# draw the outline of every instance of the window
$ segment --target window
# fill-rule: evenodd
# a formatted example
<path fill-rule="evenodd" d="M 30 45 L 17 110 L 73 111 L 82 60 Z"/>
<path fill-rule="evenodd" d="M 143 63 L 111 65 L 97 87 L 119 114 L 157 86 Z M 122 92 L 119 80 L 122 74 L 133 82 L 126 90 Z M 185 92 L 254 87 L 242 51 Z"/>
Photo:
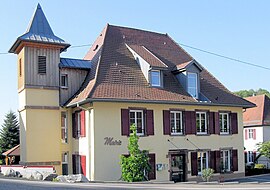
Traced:
<path fill-rule="evenodd" d="M 62 152 L 62 175 L 68 175 L 68 152 L 64 152 L 63 154 Z"/>
<path fill-rule="evenodd" d="M 80 155 L 74 154 L 76 155 L 72 155 L 73 169 L 73 174 L 81 174 L 81 159 Z"/>
<path fill-rule="evenodd" d="M 208 159 L 209 160 L 208 156 L 208 152 L 199 152 L 197 153 L 198 159 L 197 158 L 198 168 L 198 175 L 201 175 L 203 169 L 207 169 L 208 167 L 208 161 L 209 163 Z"/>
<path fill-rule="evenodd" d="M 67 88 L 68 86 L 68 75 L 66 74 L 62 74 L 61 77 L 61 81 L 60 82 L 61 88 Z"/>
<path fill-rule="evenodd" d="M 72 156 L 72 160 L 73 174 L 81 174 L 86 175 L 86 156 L 84 155 L 73 154 Z"/>
<path fill-rule="evenodd" d="M 85 114 L 85 110 L 80 110 L 82 111 L 76 111 L 76 112 L 72 114 L 72 134 L 73 138 L 78 138 L 87 136 L 86 135 L 86 127 Z"/>
<path fill-rule="evenodd" d="M 255 161 L 256 156 L 256 152 L 251 151 L 247 151 L 247 155 L 246 153 L 247 159 L 247 163 L 250 163 Z"/>
<path fill-rule="evenodd" d="M 183 129 L 182 116 L 182 112 L 180 111 L 170 111 L 170 117 L 171 133 L 172 135 L 183 134 Z"/>
<path fill-rule="evenodd" d="M 68 141 L 68 132 L 67 117 L 67 113 L 65 112 L 61 112 L 61 136 L 62 142 L 67 143 Z"/>
<path fill-rule="evenodd" d="M 143 136 L 145 133 L 144 121 L 143 112 L 142 110 L 130 110 L 130 125 L 135 124 L 135 125 L 137 129 L 137 135 Z"/>
<path fill-rule="evenodd" d="M 207 113 L 205 112 L 196 112 L 196 122 L 197 134 L 207 134 Z"/>
<path fill-rule="evenodd" d="M 19 60 L 19 75 L 21 78 L 22 74 L 22 66 L 21 57 Z"/>
<path fill-rule="evenodd" d="M 248 139 L 256 139 L 255 136 L 255 129 L 248 129 Z"/>
<path fill-rule="evenodd" d="M 188 79 L 187 86 L 188 84 L 187 89 L 189 90 L 187 90 L 190 95 L 195 98 L 198 98 L 198 89 L 197 78 L 197 74 L 195 73 L 188 73 Z"/>
<path fill-rule="evenodd" d="M 38 74 L 46 74 L 46 56 L 38 56 Z"/>
<path fill-rule="evenodd" d="M 151 73 L 151 85 L 153 86 L 157 86 L 157 87 L 161 86 L 161 75 L 160 71 L 156 70 L 152 70 Z"/>
<path fill-rule="evenodd" d="M 229 114 L 227 113 L 219 113 L 219 122 L 220 130 L 220 134 L 229 134 Z"/>
<path fill-rule="evenodd" d="M 221 172 L 227 172 L 231 171 L 231 165 L 232 157 L 231 150 L 222 150 L 220 153 L 221 170 Z"/>

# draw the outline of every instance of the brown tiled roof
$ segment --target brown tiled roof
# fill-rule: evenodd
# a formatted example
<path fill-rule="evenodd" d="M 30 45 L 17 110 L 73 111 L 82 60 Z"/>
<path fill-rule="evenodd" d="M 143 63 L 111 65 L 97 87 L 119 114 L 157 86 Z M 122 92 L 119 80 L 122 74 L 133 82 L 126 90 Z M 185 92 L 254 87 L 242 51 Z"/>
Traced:
<path fill-rule="evenodd" d="M 20 156 L 20 145 L 18 145 L 10 149 L 3 153 L 2 154 L 2 155 L 7 156 Z"/>
<path fill-rule="evenodd" d="M 148 63 L 150 64 L 150 66 L 154 67 L 167 68 L 168 66 L 160 60 L 151 52 L 144 46 L 134 45 L 127 45 L 140 56 Z"/>
<path fill-rule="evenodd" d="M 100 58 L 96 63 L 92 60 L 93 67 L 84 83 L 82 87 L 69 103 L 71 105 L 77 102 L 82 102 L 88 99 L 100 100 L 145 101 L 169 102 L 182 103 L 203 103 L 197 101 L 188 94 L 174 76 L 171 71 L 177 66 L 185 65 L 194 59 L 166 34 L 163 34 L 130 28 L 107 25 L 103 31 L 85 57 L 85 59 L 92 59 L 96 52 L 93 52 L 98 42 L 100 49 Z M 203 79 L 201 82 L 201 91 L 212 103 L 217 104 L 246 107 L 252 107 L 253 105 L 247 101 L 231 93 L 207 71 L 204 68 L 200 75 Z M 149 85 L 140 68 L 126 44 L 131 47 L 140 55 L 152 64 L 161 66 L 160 63 L 165 63 L 168 67 L 164 72 L 164 88 L 154 88 Z M 147 52 L 143 50 L 142 47 L 147 48 Z M 154 56 L 150 57 L 151 53 Z"/>
<path fill-rule="evenodd" d="M 255 126 L 266 125 L 270 125 L 270 100 L 268 96 L 264 95 L 260 95 L 256 96 L 245 98 L 249 101 L 255 104 L 256 104 L 257 107 L 251 108 L 246 110 L 243 114 L 243 118 L 244 126 Z"/>

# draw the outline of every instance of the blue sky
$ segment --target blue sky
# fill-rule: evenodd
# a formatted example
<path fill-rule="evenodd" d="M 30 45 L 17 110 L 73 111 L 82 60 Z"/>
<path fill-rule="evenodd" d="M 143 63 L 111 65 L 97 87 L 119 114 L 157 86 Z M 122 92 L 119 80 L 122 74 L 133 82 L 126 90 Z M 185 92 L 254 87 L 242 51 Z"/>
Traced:
<path fill-rule="evenodd" d="M 29 0 L 25 1 L 17 0 L 0 2 L 0 22 L 1 26 L 0 35 L 0 53 L 7 52 L 18 36 L 24 33 L 38 3 L 40 3 L 45 14 L 55 34 L 67 41 L 74 46 L 92 43 L 107 23 L 115 25 L 126 26 L 169 34 L 176 42 L 188 45 L 245 61 L 260 65 L 266 67 L 270 67 L 270 26 L 269 22 L 270 14 L 270 1 L 264 0 L 259 1 L 243 0 L 234 1 L 222 0 L 203 0 L 205 1 L 191 0 L 182 1 L 180 0 L 154 1 L 136 0 L 137 1 L 117 0 L 112 1 L 106 0 L 91 1 L 85 0 L 70 1 L 66 0 Z M 269 75 L 270 71 L 246 65 L 217 57 L 184 47 L 194 58 L 214 75 L 221 82 L 231 91 L 235 91 L 243 89 L 254 89 L 263 88 L 270 91 Z M 1 124 L 5 114 L 9 110 L 18 111 L 16 54 L 8 54 L 6 55 L 0 55 L 0 86 L 1 90 L 0 97 L 1 104 L 0 113 L 0 124 Z M 67 52 L 63 53 L 62 57 L 82 58 L 88 50 L 88 46 L 81 48 L 69 48 Z"/>

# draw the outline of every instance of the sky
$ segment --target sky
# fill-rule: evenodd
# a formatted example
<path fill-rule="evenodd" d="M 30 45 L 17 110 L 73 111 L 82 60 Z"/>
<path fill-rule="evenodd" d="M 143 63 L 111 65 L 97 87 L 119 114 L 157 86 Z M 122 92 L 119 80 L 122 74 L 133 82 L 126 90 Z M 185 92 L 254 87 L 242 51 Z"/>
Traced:
<path fill-rule="evenodd" d="M 55 34 L 71 44 L 73 46 L 77 46 L 87 44 L 92 44 L 101 31 L 107 23 L 114 25 L 124 26 L 163 33 L 167 33 L 178 43 L 194 47 L 261 66 L 270 68 L 270 26 L 269 22 L 270 14 L 270 1 L 266 0 L 255 1 L 253 0 L 206 0 L 202 1 L 194 0 L 147 0 L 149 1 L 141 0 L 132 1 L 124 0 L 100 0 L 96 1 L 92 0 L 78 0 L 74 1 L 70 0 L 29 0 L 25 1 L 19 0 L 11 0 L 13 1 L 1 0 L 0 6 L 0 105 L 0 126 L 2 123 L 5 115 L 10 109 L 17 113 L 18 107 L 17 76 L 17 56 L 14 54 L 1 54 L 7 52 L 18 36 L 22 35 L 26 30 L 38 3 L 40 4 Z M 270 85 L 269 78 L 270 70 L 259 68 L 236 62 L 182 46 L 198 62 L 209 71 L 222 83 L 231 91 L 236 91 L 244 89 L 256 89 L 263 88 L 270 91 Z M 74 47 L 61 54 L 61 57 L 83 58 L 89 47 Z"/>

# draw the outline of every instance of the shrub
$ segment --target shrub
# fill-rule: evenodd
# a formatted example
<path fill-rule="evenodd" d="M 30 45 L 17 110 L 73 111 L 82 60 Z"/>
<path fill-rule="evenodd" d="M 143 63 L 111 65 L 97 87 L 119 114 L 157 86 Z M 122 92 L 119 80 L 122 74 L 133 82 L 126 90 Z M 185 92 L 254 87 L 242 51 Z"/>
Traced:
<path fill-rule="evenodd" d="M 205 181 L 209 182 L 211 177 L 212 177 L 212 176 L 214 172 L 215 171 L 211 168 L 206 168 L 208 169 L 203 169 L 202 172 L 202 179 Z"/>

